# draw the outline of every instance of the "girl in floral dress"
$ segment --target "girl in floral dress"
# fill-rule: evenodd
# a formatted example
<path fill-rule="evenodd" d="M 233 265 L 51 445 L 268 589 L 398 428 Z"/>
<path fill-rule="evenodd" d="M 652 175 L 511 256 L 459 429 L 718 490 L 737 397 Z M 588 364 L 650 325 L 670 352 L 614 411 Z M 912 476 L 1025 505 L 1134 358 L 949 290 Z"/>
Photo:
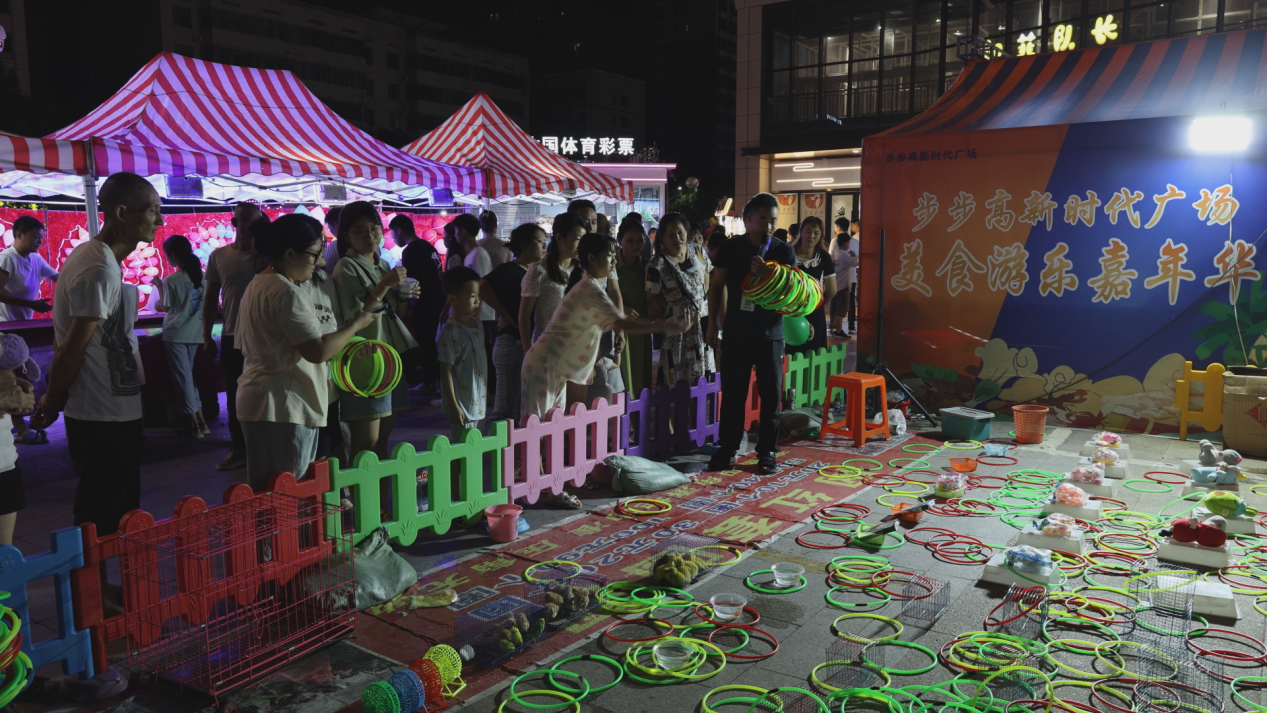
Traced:
<path fill-rule="evenodd" d="M 706 342 L 705 328 L 707 324 L 709 275 L 713 267 L 702 247 L 688 241 L 691 225 L 681 214 L 669 213 L 662 218 L 656 234 L 656 254 L 648 264 L 646 272 L 646 302 L 649 316 L 653 318 L 677 317 L 687 320 L 688 328 L 684 333 L 667 335 L 661 348 L 661 382 L 671 387 L 683 380 L 692 385 L 699 378 L 715 371 L 713 354 Z"/>
<path fill-rule="evenodd" d="M 545 329 L 525 356 L 522 376 L 521 399 L 522 418 L 534 415 L 543 421 L 552 409 L 566 407 L 569 389 L 583 394 L 592 378 L 602 333 L 613 328 L 636 334 L 667 332 L 673 334 L 682 332 L 688 326 L 683 318 L 650 320 L 625 317 L 599 283 L 615 270 L 616 242 L 609 237 L 598 234 L 588 234 L 579 242 L 578 259 L 586 274 L 562 299 Z"/>

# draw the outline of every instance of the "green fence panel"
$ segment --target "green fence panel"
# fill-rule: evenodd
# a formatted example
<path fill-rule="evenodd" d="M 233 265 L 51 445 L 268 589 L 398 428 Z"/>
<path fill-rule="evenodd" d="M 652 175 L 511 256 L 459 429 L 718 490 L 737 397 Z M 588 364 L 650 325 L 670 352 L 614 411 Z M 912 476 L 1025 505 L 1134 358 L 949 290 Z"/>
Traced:
<path fill-rule="evenodd" d="M 810 358 L 810 367 L 807 371 L 807 384 L 806 393 L 808 403 L 815 406 L 821 406 L 826 395 L 827 380 L 829 376 L 845 373 L 845 362 L 847 354 L 847 344 L 843 343 L 834 346 L 822 348 L 809 354 Z"/>
<path fill-rule="evenodd" d="M 424 451 L 418 452 L 411 443 L 398 443 L 388 460 L 380 461 L 374 452 L 364 451 L 355 456 L 353 469 L 341 469 L 337 459 L 330 459 L 330 490 L 325 493 L 325 503 L 339 505 L 341 488 L 350 488 L 353 507 L 353 544 L 381 525 L 385 525 L 392 542 L 404 546 L 412 544 L 421 530 L 428 530 L 438 535 L 447 532 L 455 520 L 469 521 L 479 517 L 487 506 L 509 503 L 509 493 L 502 481 L 502 460 L 509 441 L 508 422 L 500 421 L 492 424 L 492 436 L 482 436 L 476 429 L 467 429 L 461 443 L 451 444 L 443 434 L 432 437 Z M 417 477 L 425 469 L 428 475 L 427 486 L 428 502 L 424 511 L 418 512 Z M 392 508 L 391 518 L 384 523 L 381 515 L 383 508 L 380 490 L 390 486 Z M 338 523 L 330 522 L 330 528 L 338 527 Z M 485 487 L 486 480 L 492 484 L 490 488 Z"/>
<path fill-rule="evenodd" d="M 786 355 L 785 362 L 784 389 L 794 388 L 796 393 L 792 408 L 799 408 L 810 404 L 811 375 L 812 359 L 809 352 Z"/>

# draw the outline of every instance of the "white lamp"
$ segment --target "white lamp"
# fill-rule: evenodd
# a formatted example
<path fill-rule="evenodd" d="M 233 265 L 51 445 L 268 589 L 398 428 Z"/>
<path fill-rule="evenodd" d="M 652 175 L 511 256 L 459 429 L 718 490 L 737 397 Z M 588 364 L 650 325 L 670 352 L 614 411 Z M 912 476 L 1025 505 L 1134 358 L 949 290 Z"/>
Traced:
<path fill-rule="evenodd" d="M 1249 146 L 1252 136 L 1252 122 L 1248 117 L 1238 116 L 1209 116 L 1195 118 L 1190 125 L 1189 134 L 1190 145 L 1193 150 L 1204 153 L 1232 153 L 1244 151 Z"/>

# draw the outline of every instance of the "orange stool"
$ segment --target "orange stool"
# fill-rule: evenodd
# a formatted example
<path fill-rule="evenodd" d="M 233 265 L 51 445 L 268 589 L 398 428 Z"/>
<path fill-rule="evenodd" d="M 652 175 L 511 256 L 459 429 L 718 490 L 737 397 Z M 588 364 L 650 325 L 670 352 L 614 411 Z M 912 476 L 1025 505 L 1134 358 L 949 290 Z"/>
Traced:
<path fill-rule="evenodd" d="M 886 382 L 884 376 L 853 372 L 843 374 L 833 375 L 828 378 L 826 394 L 824 400 L 821 433 L 820 438 L 830 432 L 853 439 L 856 447 L 862 447 L 869 436 L 882 435 L 886 441 L 890 439 L 887 410 L 882 411 L 885 415 L 882 424 L 874 424 L 867 422 L 865 414 L 865 393 L 867 388 L 878 388 L 880 403 L 887 408 Z M 831 401 L 832 388 L 843 388 L 846 393 L 846 417 L 844 421 L 830 423 Z"/>

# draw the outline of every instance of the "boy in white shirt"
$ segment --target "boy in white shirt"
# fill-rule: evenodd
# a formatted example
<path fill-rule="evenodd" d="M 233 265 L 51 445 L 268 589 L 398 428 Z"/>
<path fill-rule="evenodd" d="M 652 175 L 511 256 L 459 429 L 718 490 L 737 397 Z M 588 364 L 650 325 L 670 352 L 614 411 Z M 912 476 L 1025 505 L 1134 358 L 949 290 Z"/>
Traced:
<path fill-rule="evenodd" d="M 16 219 L 13 225 L 14 241 L 12 246 L 0 252 L 0 321 L 20 321 L 31 320 L 35 311 L 44 313 L 53 308 L 45 301 L 39 299 L 40 285 L 44 279 L 58 280 L 58 274 L 38 252 L 44 238 L 45 226 L 37 219 L 27 214 Z M 29 429 L 22 415 L 12 414 L 12 423 L 16 431 L 16 443 L 28 445 L 47 444 L 47 437 L 42 431 Z"/>

